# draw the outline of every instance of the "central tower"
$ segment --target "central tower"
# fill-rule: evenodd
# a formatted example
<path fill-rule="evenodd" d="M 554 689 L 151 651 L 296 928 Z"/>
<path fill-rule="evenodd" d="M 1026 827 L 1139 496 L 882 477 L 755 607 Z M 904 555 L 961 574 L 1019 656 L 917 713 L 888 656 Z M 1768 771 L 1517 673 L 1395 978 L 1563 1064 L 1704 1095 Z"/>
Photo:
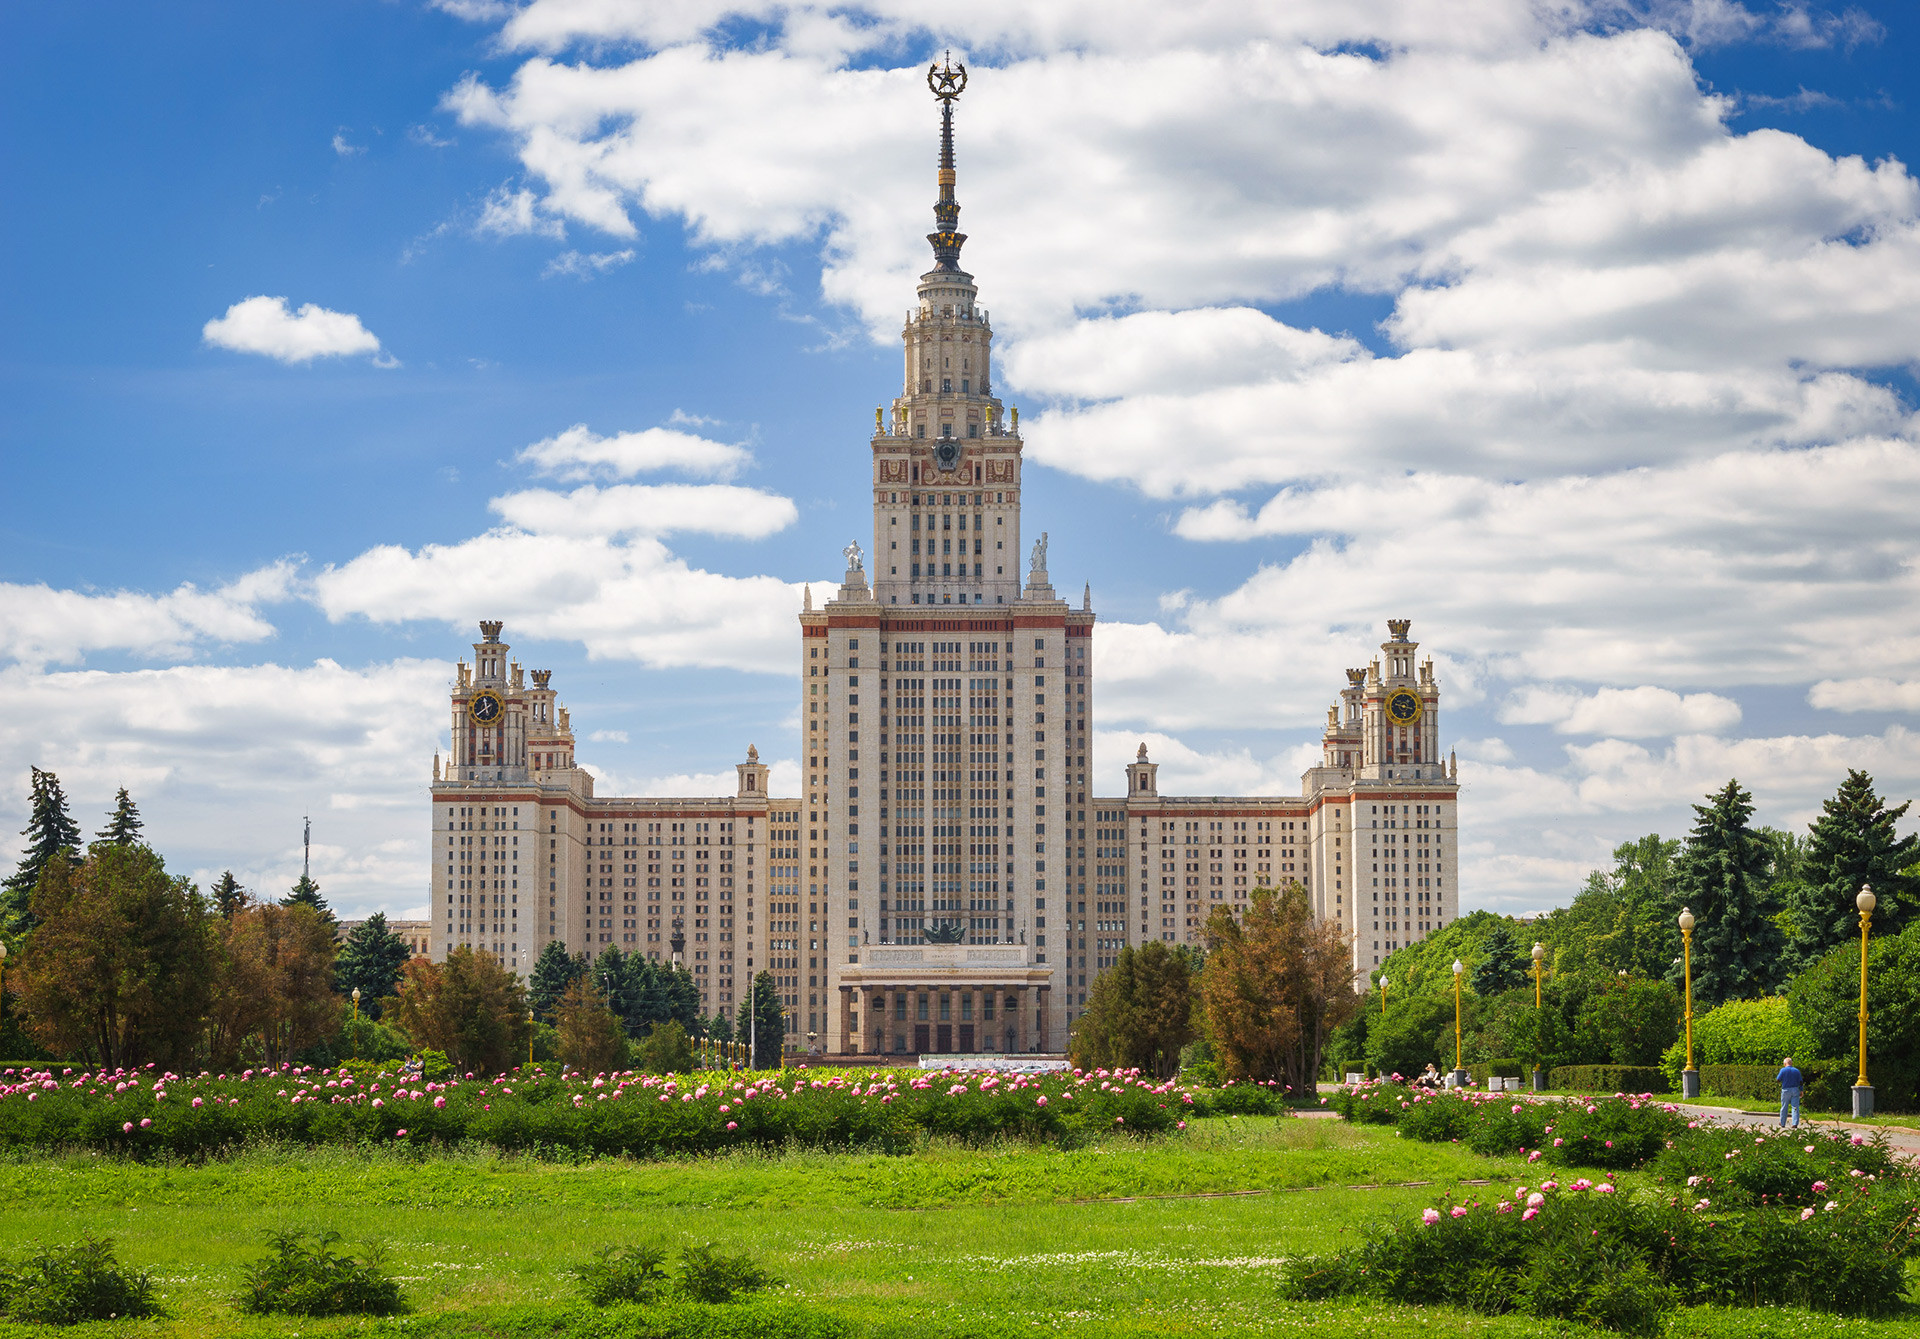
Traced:
<path fill-rule="evenodd" d="M 904 369 L 902 391 L 888 411 L 876 409 L 872 451 L 874 462 L 874 594 L 881 605 L 1006 606 L 1020 598 L 1020 454 L 1016 409 L 1010 426 L 992 389 L 992 330 L 985 311 L 979 308 L 973 277 L 958 266 L 965 235 L 959 232 L 953 128 L 954 102 L 966 86 L 965 66 L 947 65 L 929 70 L 929 84 L 942 107 L 941 145 L 934 232 L 928 235 L 936 263 L 918 283 L 916 304 L 903 325 Z"/>
<path fill-rule="evenodd" d="M 801 613 L 807 896 L 804 936 L 770 942 L 769 965 L 830 1051 L 1035 1050 L 1064 1045 L 1067 1004 L 1057 969 L 1078 958 L 1084 897 L 1091 608 L 1069 609 L 1048 583 L 1045 536 L 1033 547 L 1023 583 L 1020 520 L 1021 441 L 992 392 L 991 330 L 971 275 L 961 269 L 952 114 L 967 72 L 951 62 L 929 69 L 928 82 L 941 107 L 941 145 L 932 268 L 921 277 L 903 332 L 905 377 L 891 411 L 876 409 L 873 438 L 874 544 L 871 585 L 859 544 L 848 544 L 844 582 L 824 607 Z"/>

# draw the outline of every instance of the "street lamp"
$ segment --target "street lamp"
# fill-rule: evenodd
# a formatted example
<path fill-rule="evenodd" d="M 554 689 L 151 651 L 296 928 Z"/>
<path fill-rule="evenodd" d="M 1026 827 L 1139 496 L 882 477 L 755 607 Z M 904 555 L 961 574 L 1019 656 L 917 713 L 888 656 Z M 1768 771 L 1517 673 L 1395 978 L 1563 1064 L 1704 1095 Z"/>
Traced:
<path fill-rule="evenodd" d="M 813 1054 L 815 1046 L 817 1035 L 815 1031 L 810 1030 L 808 1034 L 808 1055 Z"/>
<path fill-rule="evenodd" d="M 1456 1088 L 1464 1086 L 1467 1078 L 1462 1062 L 1462 1010 L 1461 995 L 1464 964 L 1457 958 L 1452 965 L 1455 984 L 1456 1010 L 1456 1061 L 1453 1077 Z"/>
<path fill-rule="evenodd" d="M 529 1030 L 528 1065 L 530 1069 L 534 1059 L 534 1046 L 536 1021 L 534 1011 L 530 1004 L 528 1016 Z"/>
<path fill-rule="evenodd" d="M 1536 1004 L 1535 1051 L 1532 1084 L 1534 1091 L 1544 1091 L 1547 1086 L 1547 1074 L 1541 1063 L 1543 1035 L 1542 985 L 1545 950 L 1542 943 L 1536 942 L 1531 951 L 1531 955 L 1536 984 Z"/>
<path fill-rule="evenodd" d="M 1681 1076 L 1683 1099 L 1698 1099 L 1700 1091 L 1700 1076 L 1695 1066 L 1692 1039 L 1692 1022 L 1690 952 L 1691 934 L 1696 921 L 1689 909 L 1684 907 L 1677 920 L 1683 937 L 1683 977 L 1685 985 L 1685 1010 L 1686 1064 Z"/>
<path fill-rule="evenodd" d="M 1388 977 L 1384 974 L 1380 977 L 1381 1003 L 1381 1012 L 1383 1019 L 1386 1015 L 1389 986 Z"/>
<path fill-rule="evenodd" d="M 357 1060 L 357 1027 L 361 994 L 361 989 L 357 986 L 350 992 L 353 1003 L 353 1037 L 350 1044 L 353 1052 L 353 1058 Z M 3 947 L 0 947 L 0 953 L 4 953 Z"/>
<path fill-rule="evenodd" d="M 1874 1091 L 1869 1082 L 1866 1063 L 1868 1008 L 1867 1003 L 1867 976 L 1869 928 L 1871 914 L 1876 904 L 1876 898 L 1869 885 L 1864 885 L 1855 900 L 1859 915 L 1861 937 L 1859 1025 L 1859 1065 L 1856 1083 L 1852 1090 L 1853 1113 L 1856 1119 L 1873 1114 Z"/>

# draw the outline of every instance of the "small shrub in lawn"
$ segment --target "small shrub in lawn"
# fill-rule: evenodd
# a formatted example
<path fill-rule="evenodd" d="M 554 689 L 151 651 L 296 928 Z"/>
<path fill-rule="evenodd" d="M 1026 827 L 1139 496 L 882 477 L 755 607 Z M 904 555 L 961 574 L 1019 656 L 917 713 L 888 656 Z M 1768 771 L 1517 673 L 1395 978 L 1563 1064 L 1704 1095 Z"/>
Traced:
<path fill-rule="evenodd" d="M 88 1236 L 75 1245 L 42 1249 L 0 1266 L 0 1314 L 22 1321 L 64 1325 L 85 1322 L 164 1315 L 155 1300 L 150 1275 L 121 1267 L 115 1257 L 111 1239 Z"/>
<path fill-rule="evenodd" d="M 268 1235 L 270 1255 L 246 1269 L 246 1288 L 235 1302 L 241 1311 L 251 1314 L 283 1314 L 309 1316 L 400 1314 L 407 1309 L 397 1282 L 381 1270 L 378 1254 L 370 1249 L 362 1258 L 334 1251 L 339 1234 L 287 1231 Z"/>
<path fill-rule="evenodd" d="M 1795 1205 L 1821 1204 L 1859 1180 L 1872 1184 L 1908 1179 L 1907 1167 L 1896 1159 L 1884 1131 L 1870 1138 L 1846 1133 L 1702 1125 L 1690 1130 L 1654 1159 L 1648 1168 L 1664 1185 L 1684 1187 L 1723 1206 L 1758 1204 Z"/>
<path fill-rule="evenodd" d="M 693 1300 L 706 1303 L 727 1303 L 741 1295 L 766 1289 L 774 1283 L 773 1278 L 745 1255 L 725 1256 L 709 1244 L 684 1248 L 681 1259 L 681 1273 L 677 1283 L 679 1290 Z"/>
<path fill-rule="evenodd" d="M 594 1260 L 577 1267 L 572 1271 L 586 1299 L 597 1307 L 623 1303 L 649 1303 L 658 1300 L 667 1290 L 670 1280 L 664 1268 L 665 1252 L 654 1245 L 609 1246 L 598 1252 Z"/>
<path fill-rule="evenodd" d="M 1402 1136 L 1426 1142 L 1446 1142 L 1461 1139 L 1468 1133 L 1474 1112 L 1470 1099 L 1456 1093 L 1415 1090 L 1401 1112 L 1398 1123 Z"/>
<path fill-rule="evenodd" d="M 1331 1108 L 1344 1118 L 1355 1123 L 1376 1124 L 1396 1124 L 1418 1091 L 1395 1080 L 1381 1079 L 1344 1086 L 1332 1095 Z"/>

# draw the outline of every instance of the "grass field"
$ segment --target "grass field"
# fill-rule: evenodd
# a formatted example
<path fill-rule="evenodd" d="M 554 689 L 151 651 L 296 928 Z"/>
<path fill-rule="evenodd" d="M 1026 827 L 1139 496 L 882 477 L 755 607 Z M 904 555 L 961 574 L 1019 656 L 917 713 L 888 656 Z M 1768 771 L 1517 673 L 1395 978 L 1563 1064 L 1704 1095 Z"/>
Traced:
<path fill-rule="evenodd" d="M 172 1320 L 80 1328 L 157 1335 L 602 1335 L 767 1333 L 773 1318 L 810 1315 L 843 1321 L 854 1334 L 921 1339 L 1011 1335 L 1427 1335 L 1438 1319 L 1450 1333 L 1513 1336 L 1577 1332 L 1517 1318 L 1491 1319 L 1358 1304 L 1279 1304 L 1273 1274 L 1281 1257 L 1327 1249 L 1373 1219 L 1413 1214 L 1444 1186 L 1467 1178 L 1528 1179 L 1523 1166 L 1327 1120 L 1246 1118 L 1198 1122 L 1182 1136 L 1145 1143 L 1120 1139 L 1069 1152 L 1025 1146 L 973 1149 L 931 1144 L 913 1156 L 799 1154 L 567 1165 L 483 1156 L 324 1150 L 258 1151 L 201 1166 L 140 1165 L 94 1156 L 0 1161 L 0 1248 L 73 1240 L 85 1231 L 113 1235 L 123 1262 L 155 1270 Z M 227 1301 L 269 1229 L 329 1229 L 384 1245 L 417 1313 L 395 1321 L 250 1320 Z M 651 1316 L 631 1310 L 586 1315 L 563 1272 L 604 1244 L 645 1240 L 676 1246 L 707 1241 L 754 1253 L 788 1285 L 763 1307 Z M 1801 1313 L 1686 1311 L 1670 1333 L 1683 1336 L 1920 1335 L 1920 1321 L 1850 1322 Z"/>

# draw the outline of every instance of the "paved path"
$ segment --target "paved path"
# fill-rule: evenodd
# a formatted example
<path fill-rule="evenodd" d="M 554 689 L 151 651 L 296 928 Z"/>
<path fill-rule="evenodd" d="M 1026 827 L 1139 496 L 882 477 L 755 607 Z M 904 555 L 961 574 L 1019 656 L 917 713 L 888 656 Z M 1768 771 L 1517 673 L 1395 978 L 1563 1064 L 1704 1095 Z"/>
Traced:
<path fill-rule="evenodd" d="M 1897 1126 L 1869 1125 L 1823 1115 L 1803 1116 L 1802 1128 L 1838 1129 L 1868 1137 L 1884 1132 L 1896 1153 L 1909 1158 L 1920 1157 L 1920 1130 Z M 1755 1127 L 1777 1128 L 1779 1123 L 1778 1109 L 1739 1109 L 1683 1103 L 1673 1104 L 1690 1116 L 1715 1118 L 1725 1123 L 1743 1124 Z"/>

